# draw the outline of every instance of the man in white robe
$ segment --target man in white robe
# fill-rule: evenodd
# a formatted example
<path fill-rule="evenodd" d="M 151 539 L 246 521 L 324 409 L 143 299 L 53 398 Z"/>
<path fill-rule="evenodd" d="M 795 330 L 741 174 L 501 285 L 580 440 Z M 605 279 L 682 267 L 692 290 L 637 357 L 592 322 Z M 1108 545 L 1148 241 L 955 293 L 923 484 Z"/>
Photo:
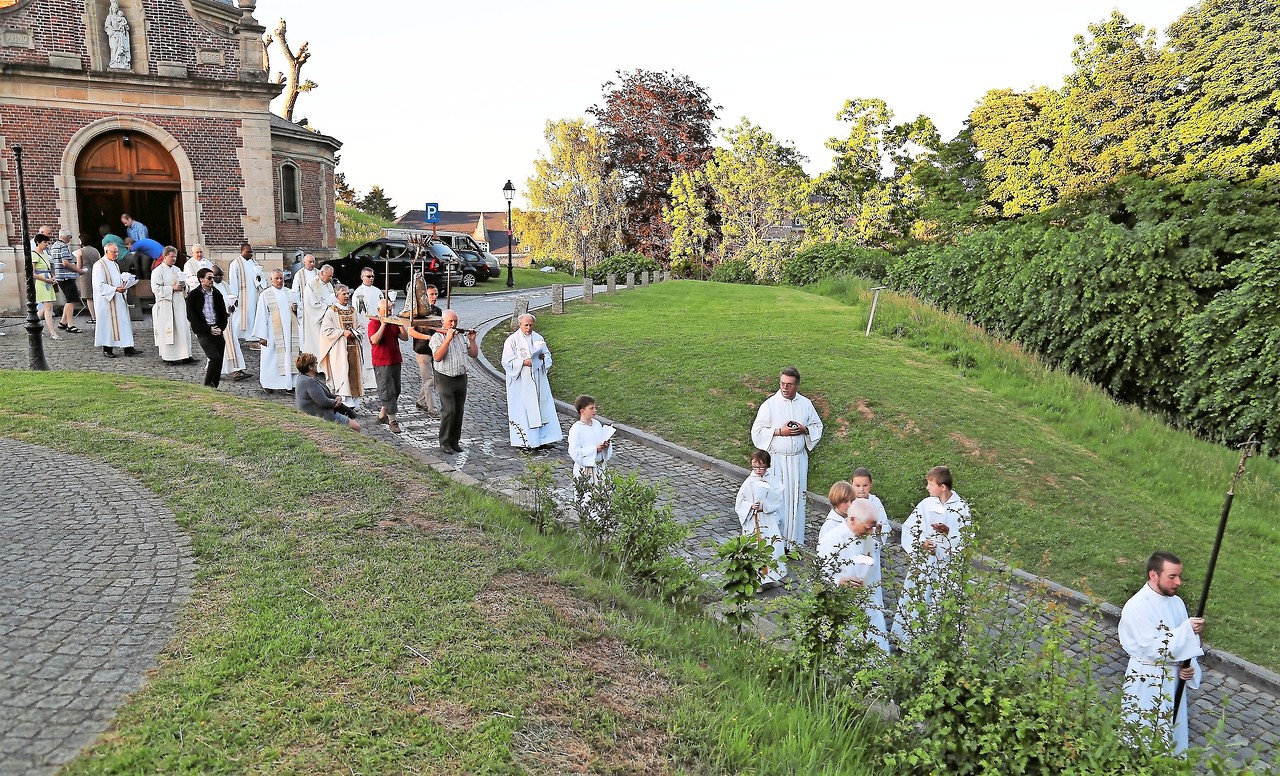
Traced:
<path fill-rule="evenodd" d="M 104 249 L 104 254 L 93 266 L 93 288 L 97 313 L 95 328 L 95 345 L 102 346 L 104 357 L 115 358 L 114 347 L 123 347 L 126 354 L 135 356 L 134 339 L 125 294 L 126 290 L 137 281 L 121 272 L 118 265 L 119 247 L 109 242 Z"/>
<path fill-rule="evenodd" d="M 768 450 L 772 457 L 772 468 L 780 477 L 786 488 L 783 503 L 779 511 L 780 529 L 785 540 L 803 546 L 805 526 L 808 453 L 815 448 L 822 436 L 823 424 L 811 401 L 798 393 L 799 371 L 793 367 L 787 367 L 780 373 L 780 390 L 761 405 L 751 430 L 751 438 L 757 448 Z"/>
<path fill-rule="evenodd" d="M 338 285 L 336 291 L 337 301 L 324 313 L 320 328 L 320 348 L 322 355 L 318 363 L 319 371 L 324 372 L 326 384 L 332 392 L 348 406 L 357 407 L 364 392 L 361 377 L 362 350 L 367 348 L 365 339 L 368 335 L 358 329 L 356 312 L 350 304 L 350 290 L 344 285 Z"/>
<path fill-rule="evenodd" d="M 1176 716 L 1173 707 L 1177 679 L 1180 674 L 1189 689 L 1198 689 L 1202 678 L 1201 668 L 1196 658 L 1204 654 L 1200 639 L 1205 619 L 1189 617 L 1185 603 L 1176 594 L 1182 583 L 1182 563 L 1173 553 L 1155 552 L 1147 561 L 1147 583 L 1124 605 L 1118 630 L 1120 643 L 1130 658 L 1125 673 L 1123 708 L 1126 724 L 1150 730 L 1177 754 L 1188 747 L 1188 699 L 1185 689 Z M 1180 669 L 1179 662 L 1189 658 L 1191 665 Z"/>
<path fill-rule="evenodd" d="M 150 281 L 155 301 L 152 309 L 153 335 L 161 359 L 168 363 L 186 363 L 192 361 L 191 331 L 187 316 L 185 301 L 187 287 L 183 271 L 176 267 L 177 249 L 166 245 L 161 257 L 161 264 L 152 271 Z"/>
<path fill-rule="evenodd" d="M 864 605 L 869 627 L 863 635 L 886 654 L 890 651 L 884 611 L 879 541 L 877 541 L 878 515 L 867 499 L 855 499 L 849 504 L 846 521 L 840 524 L 824 526 L 817 548 L 817 556 L 826 574 L 839 586 L 852 586 L 865 588 L 868 592 Z"/>
<path fill-rule="evenodd" d="M 191 250 L 191 257 L 186 263 L 183 268 L 186 284 L 189 291 L 193 290 L 200 284 L 197 275 L 199 270 L 203 268 L 215 269 L 214 263 L 205 257 L 203 247 L 199 245 L 192 245 Z M 227 291 L 220 289 L 225 298 Z"/>
<path fill-rule="evenodd" d="M 302 265 L 292 279 L 291 288 L 298 306 L 302 310 L 307 285 L 318 276 L 318 270 L 316 266 L 316 260 L 314 254 L 305 254 L 302 260 Z M 305 341 L 305 329 L 300 332 Z M 376 306 L 373 310 L 377 310 Z"/>
<path fill-rule="evenodd" d="M 300 311 L 302 318 L 302 351 L 312 353 L 319 360 L 323 353 L 321 345 L 321 321 L 327 311 L 336 301 L 332 280 L 333 266 L 325 264 L 320 270 L 316 277 L 305 286 Z"/>
<path fill-rule="evenodd" d="M 370 317 L 376 315 L 381 301 L 385 296 L 382 290 L 374 286 L 375 274 L 372 267 L 364 267 L 361 272 L 362 285 L 353 292 L 351 304 L 355 308 L 359 332 L 367 334 Z M 361 383 L 366 388 L 376 388 L 376 377 L 372 362 L 372 351 L 367 345 L 362 348 Z"/>
<path fill-rule="evenodd" d="M 258 308 L 255 314 L 254 336 L 260 345 L 259 379 L 263 388 L 269 390 L 293 390 L 297 372 L 296 361 L 299 351 L 299 330 L 296 314 L 296 304 L 292 293 L 283 287 L 283 270 L 271 270 L 270 285 L 258 298 Z"/>
<path fill-rule="evenodd" d="M 247 243 L 242 243 L 240 250 L 240 255 L 232 261 L 227 276 L 228 284 L 232 294 L 239 300 L 236 311 L 231 317 L 229 326 L 234 332 L 236 337 L 243 340 L 252 338 L 254 316 L 256 312 L 258 295 L 264 287 L 262 267 L 254 260 L 252 247 Z"/>
<path fill-rule="evenodd" d="M 553 362 L 545 339 L 533 330 L 535 319 L 533 315 L 526 313 L 519 317 L 517 330 L 508 336 L 504 344 L 502 362 L 506 377 L 506 392 L 510 442 L 513 447 L 534 448 L 555 443 L 564 438 L 546 376 Z"/>
<path fill-rule="evenodd" d="M 224 342 L 224 350 L 221 373 L 224 376 L 228 376 L 234 381 L 241 381 L 254 376 L 246 368 L 246 363 L 240 341 L 230 326 L 222 331 Z M 220 267 L 213 266 L 214 287 L 222 294 L 229 315 L 233 315 L 239 304 L 238 297 L 232 293 L 226 283 L 223 271 Z"/>

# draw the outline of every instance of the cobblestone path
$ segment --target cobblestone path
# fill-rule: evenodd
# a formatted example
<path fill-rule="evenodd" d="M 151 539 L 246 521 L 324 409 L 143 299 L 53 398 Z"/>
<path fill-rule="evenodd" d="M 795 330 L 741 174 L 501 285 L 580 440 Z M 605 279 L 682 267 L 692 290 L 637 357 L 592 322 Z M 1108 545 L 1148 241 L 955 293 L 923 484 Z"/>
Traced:
<path fill-rule="evenodd" d="M 186 536 L 178 529 L 171 511 L 139 483 L 97 462 L 0 437 L 0 480 L 8 484 L 10 495 L 0 501 L 0 721 L 0 774 L 51 774 L 106 730 L 114 710 L 128 694 L 140 689 L 160 650 L 172 639 L 177 611 L 188 596 L 194 566 Z"/>
<path fill-rule="evenodd" d="M 408 445 L 438 463 L 436 467 L 463 480 L 509 496 L 517 493 L 524 462 L 509 444 L 504 387 L 479 364 L 472 364 L 462 434 L 463 454 L 444 455 L 437 444 L 438 422 L 413 406 L 420 381 L 416 364 L 406 342 L 399 421 L 404 433 L 397 436 L 374 424 L 367 413 L 359 418 L 371 434 L 392 444 Z M 664 487 L 664 500 L 682 521 L 703 521 L 683 553 L 704 562 L 714 555 L 709 545 L 727 538 L 739 530 L 731 505 L 746 470 L 721 463 L 716 471 L 690 461 L 697 456 L 662 442 L 619 437 L 615 447 L 616 468 L 639 473 L 641 478 Z M 1246 758 L 1253 752 L 1268 752 L 1280 745 L 1280 678 L 1263 670 L 1256 673 L 1220 664 L 1208 668 L 1202 690 L 1192 694 L 1192 742 L 1200 742 L 1221 720 L 1227 740 Z M 135 325 L 135 335 L 144 356 L 106 360 L 92 348 L 91 334 L 79 335 L 74 342 L 45 342 L 51 368 L 80 369 L 148 375 L 199 384 L 204 369 L 200 365 L 172 366 L 161 363 L 155 354 L 148 321 Z M 524 299 L 533 307 L 549 302 L 549 292 L 536 290 L 453 298 L 462 326 L 471 327 L 499 316 L 509 316 L 515 299 Z M 1101 625 L 1109 637 L 1096 647 L 1107 658 L 1099 672 L 1105 686 L 1117 689 L 1127 660 L 1114 638 L 1115 622 L 1111 618 Z M 0 368 L 26 368 L 25 331 L 11 325 L 9 338 L 0 338 Z M 567 504 L 571 491 L 567 445 L 563 441 L 540 456 L 556 467 L 559 493 Z M 263 393 L 255 379 L 239 383 L 224 383 L 221 390 L 249 397 L 292 403 L 291 397 Z M 810 504 L 806 533 L 812 547 L 826 511 Z M 250 370 L 256 373 L 257 352 L 246 350 Z M 492 336 L 505 336 L 504 320 L 495 322 Z M 573 420 L 561 416 L 562 426 L 566 433 Z M 579 296 L 580 290 L 569 288 L 565 297 Z M 895 585 L 887 584 L 890 600 Z"/>

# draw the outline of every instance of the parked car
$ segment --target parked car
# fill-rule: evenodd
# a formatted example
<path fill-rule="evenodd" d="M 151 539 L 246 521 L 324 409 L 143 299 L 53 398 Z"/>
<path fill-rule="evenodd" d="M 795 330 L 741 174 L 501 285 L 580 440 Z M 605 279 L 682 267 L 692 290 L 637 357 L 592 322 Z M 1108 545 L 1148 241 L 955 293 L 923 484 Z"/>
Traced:
<path fill-rule="evenodd" d="M 491 265 L 482 253 L 467 249 L 454 249 L 461 262 L 462 279 L 461 284 L 467 287 L 472 287 L 479 281 L 485 281 L 497 276 L 499 272 L 496 262 Z"/>
<path fill-rule="evenodd" d="M 400 300 L 406 299 L 409 282 L 410 265 L 415 251 L 406 239 L 379 238 L 362 245 L 343 258 L 332 261 L 335 279 L 353 288 L 360 286 L 360 272 L 365 265 L 375 269 L 375 284 L 380 288 L 396 290 Z M 437 286 L 443 295 L 448 284 L 462 284 L 463 278 L 459 259 L 448 246 L 433 242 L 426 246 L 421 257 L 425 282 Z"/>

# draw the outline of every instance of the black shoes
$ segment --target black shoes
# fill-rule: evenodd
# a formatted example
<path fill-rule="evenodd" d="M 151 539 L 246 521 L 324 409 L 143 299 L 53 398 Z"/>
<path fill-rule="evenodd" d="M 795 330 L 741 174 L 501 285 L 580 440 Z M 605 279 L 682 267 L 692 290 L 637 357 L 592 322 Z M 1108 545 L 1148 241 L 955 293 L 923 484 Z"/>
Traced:
<path fill-rule="evenodd" d="M 104 357 L 111 358 L 115 358 L 117 357 L 112 348 L 103 346 L 103 353 Z"/>

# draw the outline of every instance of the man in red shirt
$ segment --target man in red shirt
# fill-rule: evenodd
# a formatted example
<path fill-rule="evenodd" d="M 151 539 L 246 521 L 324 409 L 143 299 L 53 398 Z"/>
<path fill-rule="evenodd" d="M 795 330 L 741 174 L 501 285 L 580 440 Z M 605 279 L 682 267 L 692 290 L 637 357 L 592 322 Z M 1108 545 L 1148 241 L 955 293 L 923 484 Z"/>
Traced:
<path fill-rule="evenodd" d="M 368 329 L 371 357 L 378 389 L 379 399 L 383 403 L 376 423 L 387 424 L 390 431 L 400 433 L 401 429 L 396 420 L 398 398 L 401 392 L 401 373 L 402 357 L 399 343 L 409 338 L 404 328 L 398 325 L 375 319 L 369 321 Z M 384 318 L 390 315 L 392 302 L 383 298 L 379 303 L 378 315 Z"/>

